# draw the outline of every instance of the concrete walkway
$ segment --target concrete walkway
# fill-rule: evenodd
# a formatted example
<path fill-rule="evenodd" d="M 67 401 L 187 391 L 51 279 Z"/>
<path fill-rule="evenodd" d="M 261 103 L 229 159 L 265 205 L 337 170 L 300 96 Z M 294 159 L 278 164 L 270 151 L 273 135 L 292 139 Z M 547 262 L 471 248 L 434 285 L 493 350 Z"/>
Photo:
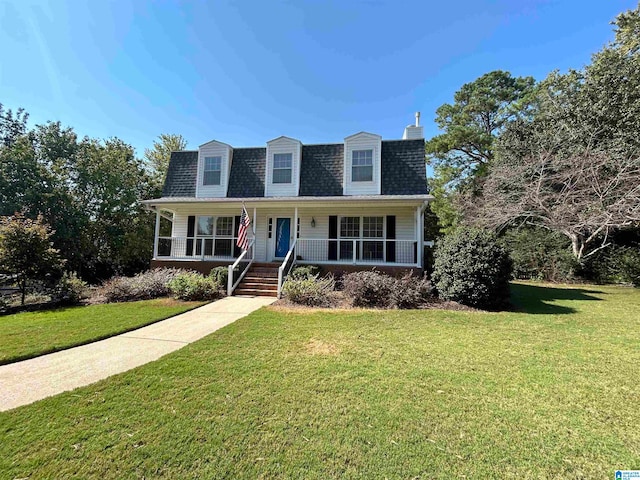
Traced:
<path fill-rule="evenodd" d="M 277 299 L 265 297 L 227 297 L 213 303 L 133 331 L 89 344 L 0 367 L 0 411 L 4 411 L 66 391 L 90 384 L 155 360 L 207 335 L 264 306 L 272 303 Z"/>

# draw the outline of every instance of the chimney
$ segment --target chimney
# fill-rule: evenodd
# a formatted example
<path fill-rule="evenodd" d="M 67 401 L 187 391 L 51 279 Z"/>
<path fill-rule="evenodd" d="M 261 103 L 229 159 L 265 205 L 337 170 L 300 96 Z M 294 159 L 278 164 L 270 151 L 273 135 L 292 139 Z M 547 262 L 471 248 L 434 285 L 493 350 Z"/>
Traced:
<path fill-rule="evenodd" d="M 418 139 L 423 139 L 424 137 L 423 127 L 419 125 L 420 116 L 420 112 L 415 112 L 415 125 L 409 125 L 405 128 L 403 136 L 403 140 Z"/>

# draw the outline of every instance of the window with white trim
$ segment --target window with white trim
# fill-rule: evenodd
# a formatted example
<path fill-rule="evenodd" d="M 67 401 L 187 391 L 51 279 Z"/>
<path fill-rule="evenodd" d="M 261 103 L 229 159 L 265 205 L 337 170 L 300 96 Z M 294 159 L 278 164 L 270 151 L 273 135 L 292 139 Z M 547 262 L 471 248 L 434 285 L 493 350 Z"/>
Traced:
<path fill-rule="evenodd" d="M 352 182 L 369 182 L 373 181 L 373 150 L 370 149 L 366 150 L 352 150 Z"/>
<path fill-rule="evenodd" d="M 288 184 L 292 183 L 292 153 L 277 153 L 273 155 L 273 162 L 272 183 L 277 184 Z"/>
<path fill-rule="evenodd" d="M 221 181 L 221 174 L 222 156 L 215 156 L 213 157 L 205 157 L 203 179 L 203 185 L 220 185 Z"/>
<path fill-rule="evenodd" d="M 228 217 L 198 216 L 196 226 L 196 255 L 202 255 L 204 250 L 204 256 L 211 256 L 232 257 L 233 253 L 233 235 L 234 219 L 232 216 Z"/>
<path fill-rule="evenodd" d="M 356 259 L 375 261 L 384 260 L 384 216 L 363 216 L 361 217 L 340 217 L 339 242 L 339 258 L 343 260 L 348 260 L 353 258 L 354 239 L 356 241 Z"/>

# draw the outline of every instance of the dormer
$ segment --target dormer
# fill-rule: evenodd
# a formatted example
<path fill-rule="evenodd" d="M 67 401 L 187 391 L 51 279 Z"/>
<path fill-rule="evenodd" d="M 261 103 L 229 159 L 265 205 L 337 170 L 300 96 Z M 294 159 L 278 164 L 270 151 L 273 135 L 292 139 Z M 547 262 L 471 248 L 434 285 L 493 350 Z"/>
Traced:
<path fill-rule="evenodd" d="M 231 146 L 227 144 L 213 140 L 200 146 L 198 154 L 197 180 L 196 187 L 196 197 L 226 197 L 233 150 Z"/>
<path fill-rule="evenodd" d="M 283 136 L 267 142 L 266 161 L 265 188 L 265 197 L 284 196 L 297 196 L 299 191 L 299 182 L 302 144 L 298 140 Z"/>
<path fill-rule="evenodd" d="M 381 136 L 365 132 L 361 132 L 345 138 L 344 143 L 344 158 L 343 191 L 344 195 L 372 195 L 381 193 L 381 144 L 382 140 Z"/>

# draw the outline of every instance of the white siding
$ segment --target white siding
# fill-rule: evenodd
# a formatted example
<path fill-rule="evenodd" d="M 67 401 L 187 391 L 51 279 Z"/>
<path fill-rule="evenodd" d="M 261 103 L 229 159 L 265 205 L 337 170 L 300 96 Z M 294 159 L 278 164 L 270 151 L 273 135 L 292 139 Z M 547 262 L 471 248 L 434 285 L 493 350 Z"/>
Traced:
<path fill-rule="evenodd" d="M 343 191 L 345 195 L 372 195 L 381 193 L 381 136 L 364 132 L 362 132 L 346 138 L 344 144 L 344 162 Z M 371 182 L 352 182 L 352 152 L 355 150 L 369 150 L 370 148 L 373 152 L 373 177 Z"/>
<path fill-rule="evenodd" d="M 199 148 L 196 191 L 196 197 L 203 197 L 207 198 L 214 197 L 226 197 L 229 176 L 232 158 L 232 149 L 229 145 L 216 141 L 212 141 L 203 145 Z M 203 185 L 204 163 L 205 157 L 214 157 L 221 156 L 221 172 L 220 185 Z"/>
<path fill-rule="evenodd" d="M 265 186 L 265 197 L 284 196 L 297 196 L 299 191 L 300 161 L 301 163 L 301 150 L 302 144 L 297 140 L 286 137 L 280 137 L 267 143 Z M 281 153 L 290 153 L 292 156 L 292 171 L 290 184 L 273 184 L 273 162 L 274 154 L 279 154 Z"/>

